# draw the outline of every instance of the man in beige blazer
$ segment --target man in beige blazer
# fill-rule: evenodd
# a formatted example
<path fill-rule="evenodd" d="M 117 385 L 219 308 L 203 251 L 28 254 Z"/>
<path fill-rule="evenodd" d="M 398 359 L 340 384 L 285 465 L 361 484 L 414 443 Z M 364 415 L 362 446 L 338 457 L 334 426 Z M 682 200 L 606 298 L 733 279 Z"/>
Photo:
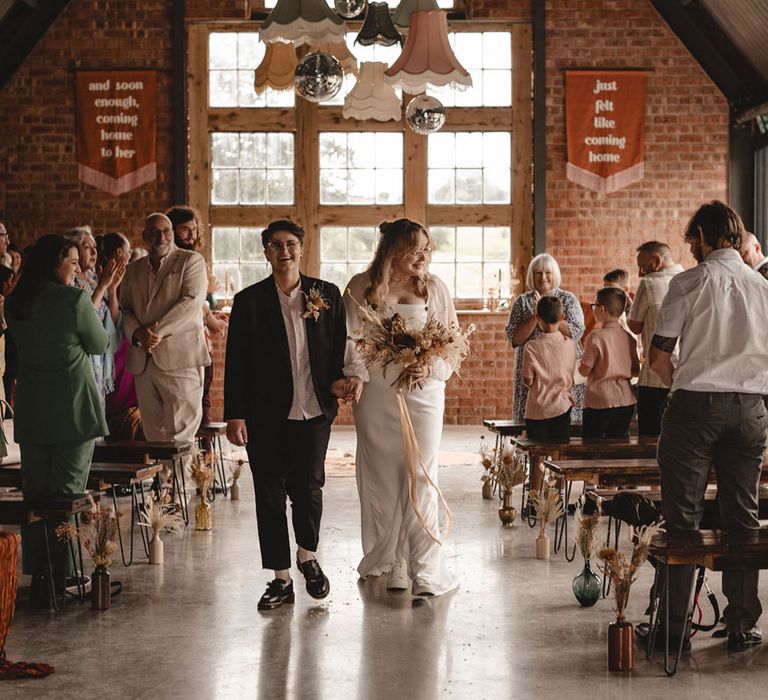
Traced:
<path fill-rule="evenodd" d="M 127 363 L 128 370 L 135 375 L 135 384 L 145 436 L 151 441 L 193 442 L 202 418 L 203 367 L 211 362 L 204 338 L 201 311 L 208 285 L 204 259 L 199 253 L 183 250 L 175 246 L 171 221 L 163 214 L 155 213 L 147 217 L 142 235 L 149 251 L 149 257 L 137 260 L 128 266 L 120 291 L 120 302 L 124 312 L 124 334 L 131 342 Z"/>

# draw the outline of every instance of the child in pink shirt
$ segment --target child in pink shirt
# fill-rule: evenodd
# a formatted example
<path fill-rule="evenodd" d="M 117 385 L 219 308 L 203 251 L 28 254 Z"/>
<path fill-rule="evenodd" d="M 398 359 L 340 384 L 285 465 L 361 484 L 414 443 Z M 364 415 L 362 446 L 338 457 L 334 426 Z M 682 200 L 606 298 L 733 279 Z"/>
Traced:
<path fill-rule="evenodd" d="M 559 325 L 563 317 L 563 304 L 556 296 L 544 296 L 539 300 L 536 310 L 536 318 L 543 335 L 526 344 L 523 355 L 521 376 L 528 388 L 525 411 L 526 431 L 529 439 L 546 442 L 568 442 L 570 437 L 570 416 L 573 400 L 571 392 L 576 364 L 576 350 L 574 342 L 559 331 Z"/>
<path fill-rule="evenodd" d="M 640 368 L 636 340 L 618 322 L 626 308 L 628 299 L 625 291 L 614 287 L 606 287 L 598 291 L 592 308 L 596 321 L 602 326 L 592 331 L 584 344 L 584 353 L 578 370 L 587 379 L 584 401 L 582 436 L 586 438 L 628 438 L 629 425 L 634 414 L 636 399 L 630 383 L 631 378 L 638 376 Z"/>

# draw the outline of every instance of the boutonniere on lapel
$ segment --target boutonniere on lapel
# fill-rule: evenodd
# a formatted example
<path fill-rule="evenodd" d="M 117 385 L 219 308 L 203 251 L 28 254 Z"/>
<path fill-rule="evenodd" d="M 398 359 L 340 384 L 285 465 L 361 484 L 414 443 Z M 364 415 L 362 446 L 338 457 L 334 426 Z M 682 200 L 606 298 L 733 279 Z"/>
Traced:
<path fill-rule="evenodd" d="M 314 286 L 306 293 L 302 292 L 305 299 L 305 310 L 301 317 L 304 319 L 313 318 L 317 321 L 321 312 L 331 309 L 329 300 L 323 296 L 321 290 Z"/>

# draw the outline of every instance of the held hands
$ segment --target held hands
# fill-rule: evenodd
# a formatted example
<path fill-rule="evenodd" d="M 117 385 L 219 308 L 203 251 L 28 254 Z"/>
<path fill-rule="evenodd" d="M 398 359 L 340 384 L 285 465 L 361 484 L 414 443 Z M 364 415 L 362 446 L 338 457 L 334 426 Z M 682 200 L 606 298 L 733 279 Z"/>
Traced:
<path fill-rule="evenodd" d="M 233 444 L 240 447 L 246 446 L 248 439 L 247 430 L 245 420 L 241 419 L 233 419 L 228 421 L 227 420 L 226 436 L 229 441 Z"/>
<path fill-rule="evenodd" d="M 140 327 L 134 332 L 134 336 L 138 343 L 150 355 L 163 339 L 157 332 L 158 327 L 158 323 L 156 323 L 151 326 L 144 326 Z"/>
<path fill-rule="evenodd" d="M 363 386 L 363 381 L 361 377 L 351 376 L 353 377 L 340 378 L 334 381 L 331 385 L 331 392 L 344 402 L 355 403 L 359 400 Z"/>
<path fill-rule="evenodd" d="M 405 370 L 407 371 L 411 378 L 412 382 L 416 383 L 428 377 L 430 373 L 429 368 L 420 365 L 415 363 L 405 366 Z"/>

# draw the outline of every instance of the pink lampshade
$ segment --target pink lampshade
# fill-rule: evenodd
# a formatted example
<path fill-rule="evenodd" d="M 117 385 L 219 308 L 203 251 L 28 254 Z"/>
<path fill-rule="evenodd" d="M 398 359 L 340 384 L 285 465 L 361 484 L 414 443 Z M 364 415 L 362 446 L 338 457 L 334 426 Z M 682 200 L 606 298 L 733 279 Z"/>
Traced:
<path fill-rule="evenodd" d="M 439 11 L 420 11 L 411 13 L 411 27 L 401 54 L 397 60 L 385 73 L 385 81 L 411 94 L 417 94 L 425 91 L 428 86 L 440 87 L 445 86 L 469 87 L 473 84 L 471 77 L 458 61 L 449 43 L 446 12 Z"/>
<path fill-rule="evenodd" d="M 296 46 L 307 44 L 313 45 L 321 41 L 343 41 L 346 31 L 346 25 L 343 19 L 334 13 L 324 0 L 279 0 L 259 29 L 260 39 L 266 43 L 282 42 L 291 43 Z"/>
<path fill-rule="evenodd" d="M 388 84 L 384 80 L 384 74 L 387 64 L 382 62 L 362 62 L 357 81 L 345 99 L 342 113 L 344 117 L 362 120 L 373 119 L 380 121 L 401 120 L 401 102 L 396 94 L 393 86 Z"/>
<path fill-rule="evenodd" d="M 267 44 L 264 58 L 255 71 L 254 90 L 258 94 L 269 88 L 280 90 L 294 89 L 294 72 L 298 61 L 295 48 L 292 44 L 278 43 Z"/>

